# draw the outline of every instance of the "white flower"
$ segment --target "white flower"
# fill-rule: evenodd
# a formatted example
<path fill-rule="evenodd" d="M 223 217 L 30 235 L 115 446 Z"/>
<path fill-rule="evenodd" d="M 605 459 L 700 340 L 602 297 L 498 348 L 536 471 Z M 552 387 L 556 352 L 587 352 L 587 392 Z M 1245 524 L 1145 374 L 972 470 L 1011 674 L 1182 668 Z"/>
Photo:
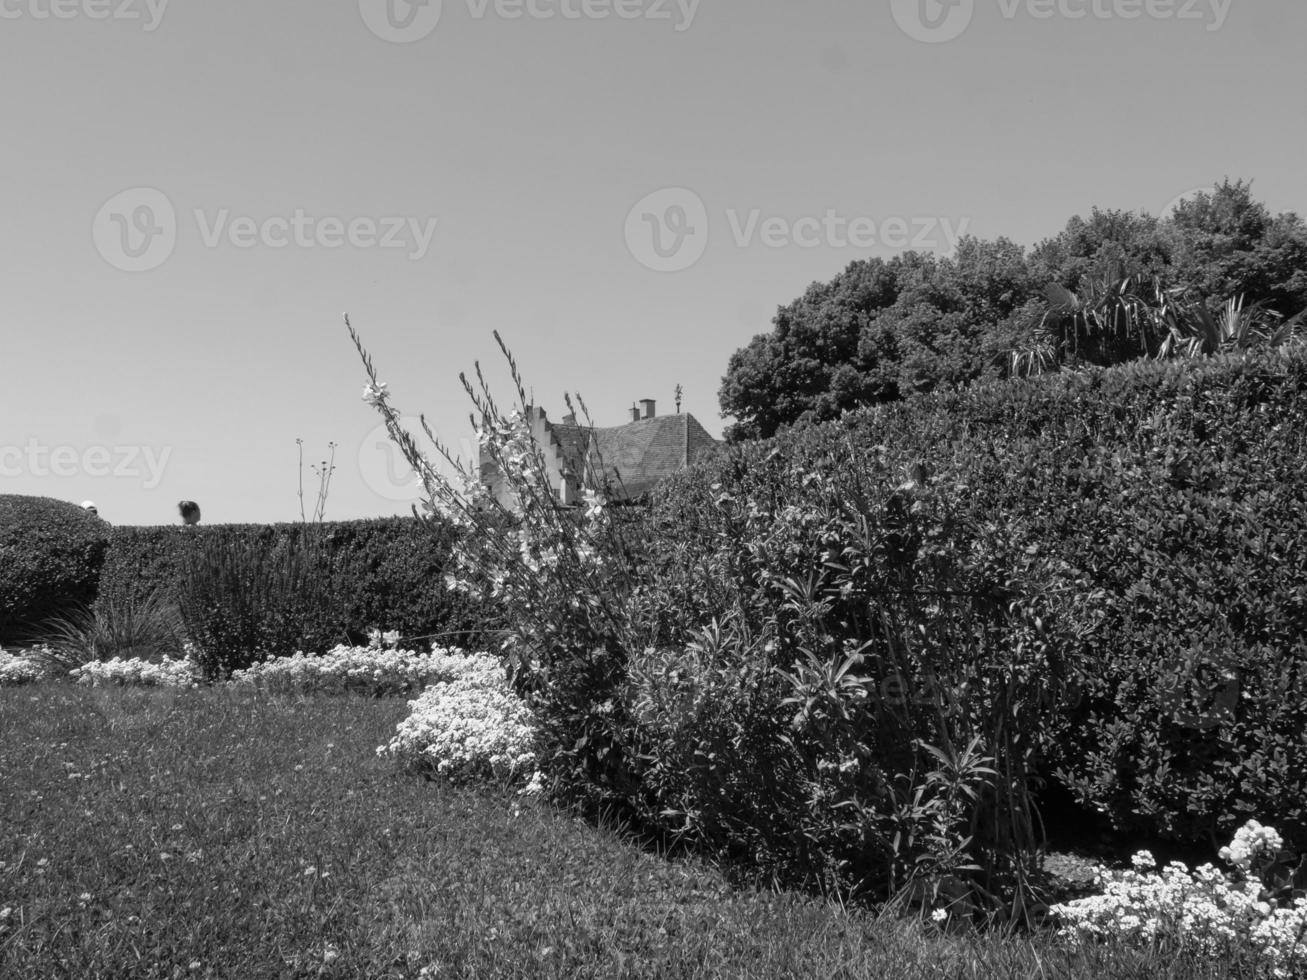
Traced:
<path fill-rule="evenodd" d="M 523 789 L 519 791 L 519 795 L 536 795 L 544 792 L 544 787 L 542 779 L 542 774 L 537 770 Z"/>
<path fill-rule="evenodd" d="M 1159 873 L 1145 873 L 1149 867 L 1157 867 L 1152 855 L 1142 852 L 1134 857 L 1135 870 L 1099 876 L 1106 893 L 1052 908 L 1070 931 L 1072 945 L 1090 937 L 1147 945 L 1163 937 L 1189 945 L 1212 957 L 1227 957 L 1239 949 L 1249 950 L 1264 963 L 1271 975 L 1286 978 L 1307 973 L 1307 898 L 1296 899 L 1292 908 L 1278 908 L 1263 898 L 1263 883 L 1254 876 L 1244 877 L 1258 857 L 1276 854 L 1282 845 L 1279 833 L 1252 820 L 1237 832 L 1229 847 L 1221 848 L 1221 857 L 1240 869 L 1240 876 L 1228 879 L 1209 863 L 1191 871 L 1180 862 L 1171 862 Z"/>
<path fill-rule="evenodd" d="M 377 752 L 413 766 L 434 769 L 436 773 L 454 779 L 513 778 L 533 767 L 535 727 L 529 708 L 509 689 L 502 664 L 492 656 L 482 655 L 467 657 L 462 675 L 431 686 L 416 700 L 410 702 L 411 715 L 399 724 L 396 736 Z"/>
<path fill-rule="evenodd" d="M 384 403 L 389 394 L 387 390 L 388 386 L 386 383 L 366 384 L 361 398 L 374 407 L 380 408 Z"/>

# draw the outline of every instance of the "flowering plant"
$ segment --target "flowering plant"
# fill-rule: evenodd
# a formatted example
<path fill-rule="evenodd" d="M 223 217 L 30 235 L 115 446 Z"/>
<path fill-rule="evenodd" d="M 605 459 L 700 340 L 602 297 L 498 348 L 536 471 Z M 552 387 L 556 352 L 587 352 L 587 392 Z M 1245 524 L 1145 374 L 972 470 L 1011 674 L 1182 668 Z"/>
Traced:
<path fill-rule="evenodd" d="M 37 682 L 45 677 L 47 672 L 42 664 L 30 658 L 15 655 L 4 651 L 0 648 L 0 686 L 13 686 Z"/>
<path fill-rule="evenodd" d="M 340 645 L 320 656 L 297 653 L 289 657 L 274 658 L 233 673 L 232 683 L 278 693 L 360 693 L 376 697 L 420 693 L 426 686 L 450 681 L 465 675 L 469 669 L 469 655 L 459 649 L 447 649 L 434 645 L 429 653 L 391 648 L 385 650 L 378 644 L 364 648 Z M 398 644 L 399 634 L 385 634 Z M 477 670 L 484 667 L 482 659 L 477 661 Z M 378 642 L 383 635 L 376 632 Z"/>
<path fill-rule="evenodd" d="M 117 658 L 104 661 L 92 661 L 69 672 L 69 677 L 81 685 L 90 687 L 131 686 L 186 688 L 197 686 L 201 672 L 197 664 L 189 659 L 166 659 L 156 662 L 136 658 L 130 659 Z"/>
<path fill-rule="evenodd" d="M 1159 872 L 1152 853 L 1140 850 L 1132 859 L 1133 871 L 1099 873 L 1103 894 L 1054 906 L 1051 911 L 1061 920 L 1073 945 L 1099 939 L 1146 945 L 1169 944 L 1188 946 L 1212 957 L 1232 957 L 1249 954 L 1274 977 L 1301 976 L 1307 968 L 1307 897 L 1283 887 L 1277 871 L 1284 866 L 1283 842 L 1275 830 L 1250 820 L 1220 852 L 1221 858 L 1235 869 L 1227 875 L 1208 863 L 1192 871 L 1180 862 L 1171 862 Z"/>
<path fill-rule="evenodd" d="M 465 656 L 449 662 L 450 674 L 409 704 L 412 710 L 388 745 L 377 748 L 378 755 L 455 780 L 494 778 L 514 780 L 531 772 L 536 758 L 533 747 L 536 729 L 529 708 L 508 686 L 501 663 L 494 657 L 482 654 Z M 533 780 L 532 787 L 538 787 L 538 780 Z"/>
<path fill-rule="evenodd" d="M 459 375 L 472 404 L 479 460 L 462 462 L 421 422 L 442 467 L 428 459 L 401 421 L 358 336 L 345 320 L 369 378 L 362 397 L 381 414 L 390 437 L 417 474 L 423 490 L 422 517 L 446 521 L 458 530 L 446 586 L 502 608 L 507 636 L 502 649 L 512 689 L 530 705 L 546 761 L 562 778 L 552 784 L 582 796 L 620 797 L 635 785 L 620 696 L 627 656 L 625 598 L 631 594 L 636 578 L 631 548 L 623 533 L 626 522 L 615 519 L 607 505 L 611 482 L 599 455 L 590 444 L 577 461 L 582 472 L 567 477 L 587 488 L 584 507 L 567 506 L 562 486 L 555 487 L 533 428 L 541 418 L 531 403 L 513 357 L 496 332 L 495 338 L 509 365 L 518 403 L 515 411 L 501 412 L 477 364 L 476 385 Z M 495 487 L 483 482 L 483 472 L 496 474 Z"/>

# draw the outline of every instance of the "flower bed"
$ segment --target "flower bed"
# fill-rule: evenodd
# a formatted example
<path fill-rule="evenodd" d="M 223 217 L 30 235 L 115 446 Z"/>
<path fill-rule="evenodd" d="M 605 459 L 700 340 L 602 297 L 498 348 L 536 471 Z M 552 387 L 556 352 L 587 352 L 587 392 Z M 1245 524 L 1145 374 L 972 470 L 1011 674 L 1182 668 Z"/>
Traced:
<path fill-rule="evenodd" d="M 0 686 L 13 686 L 32 683 L 42 680 L 47 676 L 47 670 L 41 663 L 28 657 L 19 656 L 0 650 Z"/>
<path fill-rule="evenodd" d="M 1295 887 L 1281 838 L 1275 830 L 1250 820 L 1219 855 L 1235 869 L 1227 875 L 1208 863 L 1192 871 L 1180 862 L 1172 862 L 1158 873 L 1156 861 L 1147 850 L 1133 856 L 1134 870 L 1098 875 L 1105 893 L 1052 907 L 1052 911 L 1061 919 L 1073 944 L 1101 941 L 1153 948 L 1164 945 L 1198 950 L 1211 957 L 1253 959 L 1271 976 L 1287 978 L 1307 973 L 1307 900 Z"/>
<path fill-rule="evenodd" d="M 81 685 L 95 687 L 124 686 L 190 688 L 198 685 L 200 673 L 196 664 L 189 659 L 166 659 L 155 662 L 135 658 L 131 659 L 116 658 L 108 661 L 93 661 L 69 672 L 69 677 Z"/>
<path fill-rule="evenodd" d="M 430 685 L 454 680 L 479 667 L 472 666 L 473 657 L 462 650 L 433 646 L 430 652 L 381 648 L 375 638 L 371 647 L 349 647 L 340 645 L 320 657 L 298 653 L 290 657 L 271 659 L 232 674 L 232 683 L 253 686 L 275 693 L 358 693 L 378 697 L 417 694 Z M 398 643 L 398 637 L 387 633 L 387 643 Z"/>
<path fill-rule="evenodd" d="M 536 759 L 533 748 L 537 728 L 528 706 L 511 690 L 498 659 L 484 654 L 466 657 L 461 676 L 436 684 L 410 703 L 411 715 L 399 724 L 396 736 L 376 752 L 407 766 L 455 780 L 489 779 L 516 781 L 532 773 Z M 528 790 L 539 790 L 538 778 L 533 776 Z"/>

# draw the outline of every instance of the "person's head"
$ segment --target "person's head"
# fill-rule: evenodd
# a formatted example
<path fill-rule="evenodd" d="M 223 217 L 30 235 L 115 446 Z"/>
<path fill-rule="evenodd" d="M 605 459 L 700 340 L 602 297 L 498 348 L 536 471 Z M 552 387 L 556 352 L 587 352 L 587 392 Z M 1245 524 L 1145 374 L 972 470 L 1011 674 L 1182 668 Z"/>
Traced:
<path fill-rule="evenodd" d="M 185 525 L 194 525 L 199 523 L 200 517 L 200 507 L 193 501 L 183 500 L 178 503 L 179 513 Z"/>

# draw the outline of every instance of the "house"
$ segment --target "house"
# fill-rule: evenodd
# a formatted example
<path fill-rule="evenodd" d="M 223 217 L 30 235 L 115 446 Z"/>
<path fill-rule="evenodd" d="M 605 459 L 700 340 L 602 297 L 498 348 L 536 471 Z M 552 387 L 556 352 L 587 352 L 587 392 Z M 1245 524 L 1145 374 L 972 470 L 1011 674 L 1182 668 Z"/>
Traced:
<path fill-rule="evenodd" d="M 551 422 L 542 408 L 531 406 L 527 411 L 534 441 L 541 447 L 550 484 L 561 505 L 572 506 L 581 503 L 584 489 L 600 489 L 594 484 L 608 481 L 608 498 L 617 503 L 640 503 L 659 482 L 690 465 L 720 445 L 691 414 L 657 415 L 655 400 L 645 399 L 631 409 L 631 421 L 620 426 L 603 428 L 578 424 L 574 415 L 568 415 L 560 422 Z M 504 506 L 515 510 L 515 502 L 498 468 L 482 448 L 480 462 L 482 480 Z"/>

